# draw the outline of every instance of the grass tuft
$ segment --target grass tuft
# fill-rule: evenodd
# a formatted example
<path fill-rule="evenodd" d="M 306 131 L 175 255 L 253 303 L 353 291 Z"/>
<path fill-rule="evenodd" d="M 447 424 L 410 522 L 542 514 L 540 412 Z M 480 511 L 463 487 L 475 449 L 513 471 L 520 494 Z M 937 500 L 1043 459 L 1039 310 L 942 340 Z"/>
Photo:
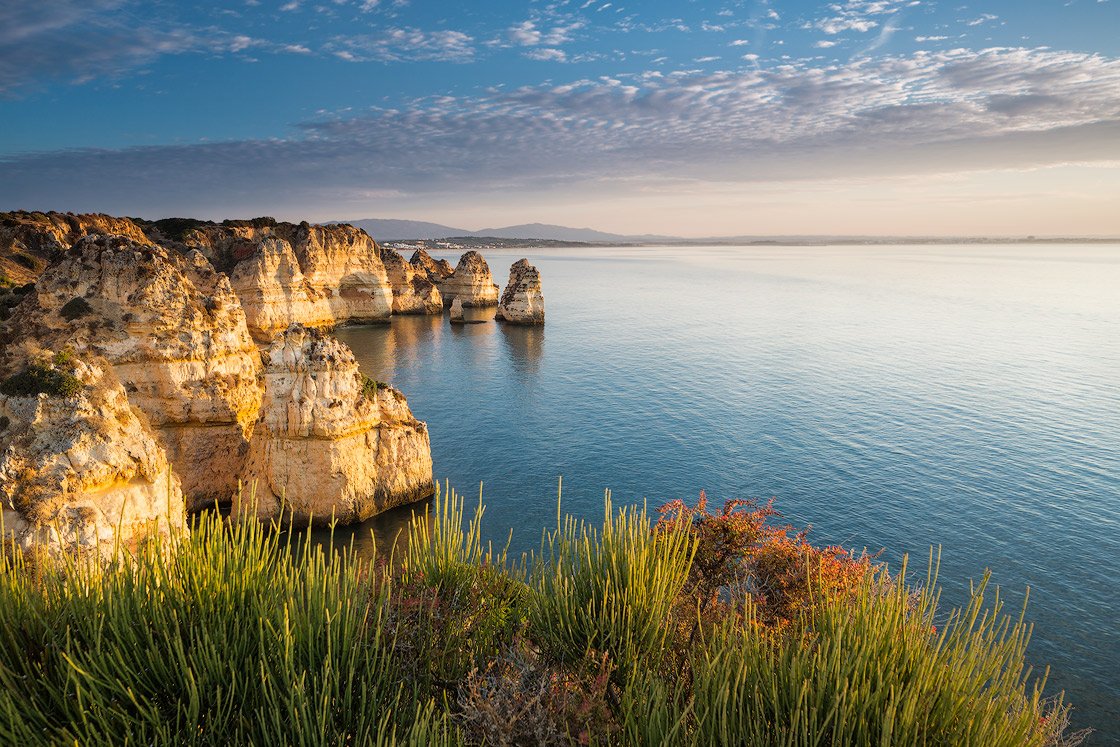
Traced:
<path fill-rule="evenodd" d="M 567 517 L 543 536 L 541 550 L 514 563 L 482 541 L 482 502 L 469 516 L 461 496 L 438 495 L 432 513 L 413 517 L 403 558 L 359 559 L 350 549 L 324 551 L 306 536 L 210 514 L 197 518 L 190 533 L 142 545 L 135 553 L 100 565 L 67 556 L 54 560 L 10 550 L 0 555 L 0 744 L 301 745 L 605 744 L 644 745 L 1072 745 L 1084 735 L 1067 733 L 1069 706 L 1042 697 L 1043 682 L 1023 664 L 1030 631 L 1021 615 L 1009 617 L 987 578 L 975 588 L 970 605 L 945 617 L 938 610 L 935 562 L 921 586 L 878 565 L 828 552 L 810 553 L 799 536 L 764 528 L 769 508 L 747 503 L 747 516 L 674 508 L 676 519 L 654 523 L 643 508 L 614 509 L 608 496 L 601 526 Z M 693 572 L 701 566 L 716 576 L 707 583 Z M 777 566 L 767 546 L 782 542 Z M 772 607 L 783 593 L 796 602 Z"/>

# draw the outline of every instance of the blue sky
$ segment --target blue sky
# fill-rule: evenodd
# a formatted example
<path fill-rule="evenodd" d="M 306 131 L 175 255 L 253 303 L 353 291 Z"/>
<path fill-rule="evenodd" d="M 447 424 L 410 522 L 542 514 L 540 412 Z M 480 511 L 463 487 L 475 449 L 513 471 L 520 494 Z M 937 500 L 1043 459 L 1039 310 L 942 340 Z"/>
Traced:
<path fill-rule="evenodd" d="M 174 214 L 220 217 L 268 214 L 290 218 L 411 217 L 474 227 L 531 221 L 589 224 L 608 230 L 699 235 L 722 233 L 1120 233 L 1120 0 L 1000 2 L 919 0 L 621 2 L 600 0 L 458 4 L 407 0 L 236 0 L 212 4 L 105 0 L 7 0 L 0 16 L 0 208 L 91 210 L 155 217 Z"/>

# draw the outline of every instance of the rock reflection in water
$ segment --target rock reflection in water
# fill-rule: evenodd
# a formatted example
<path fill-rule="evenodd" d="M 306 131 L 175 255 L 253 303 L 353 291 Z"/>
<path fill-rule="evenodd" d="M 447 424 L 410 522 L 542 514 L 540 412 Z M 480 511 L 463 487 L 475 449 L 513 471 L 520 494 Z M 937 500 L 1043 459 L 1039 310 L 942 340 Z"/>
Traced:
<path fill-rule="evenodd" d="M 513 370 L 520 374 L 538 375 L 543 348 L 545 332 L 543 326 L 513 325 L 499 323 L 502 339 L 510 360 Z"/>

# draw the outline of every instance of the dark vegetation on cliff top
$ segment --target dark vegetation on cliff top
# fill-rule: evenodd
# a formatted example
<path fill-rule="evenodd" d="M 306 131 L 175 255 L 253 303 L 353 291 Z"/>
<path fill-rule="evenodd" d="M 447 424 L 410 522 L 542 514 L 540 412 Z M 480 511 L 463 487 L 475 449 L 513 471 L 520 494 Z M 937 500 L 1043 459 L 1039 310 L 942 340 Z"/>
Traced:
<path fill-rule="evenodd" d="M 667 504 L 656 521 L 640 509 L 607 510 L 601 527 L 565 518 L 543 536 L 540 551 L 513 563 L 480 542 L 481 509 L 466 523 L 461 500 L 453 495 L 410 524 L 405 556 L 362 562 L 350 552 L 335 553 L 252 522 L 228 523 L 216 515 L 201 516 L 190 535 L 142 546 L 135 558 L 98 568 L 70 559 L 62 566 L 13 551 L 0 555 L 0 744 L 69 744 L 226 745 L 230 744 L 745 745 L 1072 745 L 1082 736 L 1065 734 L 1069 707 L 1041 697 L 1041 685 L 1023 665 L 1029 627 L 1005 614 L 998 594 L 981 582 L 966 610 L 938 611 L 935 563 L 918 585 L 867 557 L 807 544 L 804 534 L 776 524 L 771 506 L 734 501 L 713 512 L 705 505 Z"/>
<path fill-rule="evenodd" d="M 71 397 L 82 390 L 82 382 L 64 367 L 71 361 L 68 353 L 57 353 L 51 362 L 34 362 L 0 382 L 0 394 L 15 397 L 26 397 L 44 394 L 55 397 Z"/>

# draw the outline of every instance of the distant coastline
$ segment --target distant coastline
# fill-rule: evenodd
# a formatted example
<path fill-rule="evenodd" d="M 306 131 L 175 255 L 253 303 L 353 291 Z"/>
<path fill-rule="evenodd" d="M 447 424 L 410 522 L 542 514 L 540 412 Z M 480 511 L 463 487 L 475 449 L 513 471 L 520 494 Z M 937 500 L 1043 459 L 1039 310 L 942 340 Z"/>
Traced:
<path fill-rule="evenodd" d="M 465 249 L 570 248 L 660 246 L 671 247 L 706 246 L 875 246 L 898 245 L 915 246 L 926 245 L 1001 245 L 1120 244 L 1120 237 L 873 237 L 816 236 L 798 237 L 727 237 L 704 239 L 689 239 L 617 241 L 581 241 L 539 238 L 514 238 L 483 236 L 451 236 L 446 238 L 396 239 L 381 242 L 386 246 L 399 251 L 421 249 L 428 251 L 461 251 Z"/>

